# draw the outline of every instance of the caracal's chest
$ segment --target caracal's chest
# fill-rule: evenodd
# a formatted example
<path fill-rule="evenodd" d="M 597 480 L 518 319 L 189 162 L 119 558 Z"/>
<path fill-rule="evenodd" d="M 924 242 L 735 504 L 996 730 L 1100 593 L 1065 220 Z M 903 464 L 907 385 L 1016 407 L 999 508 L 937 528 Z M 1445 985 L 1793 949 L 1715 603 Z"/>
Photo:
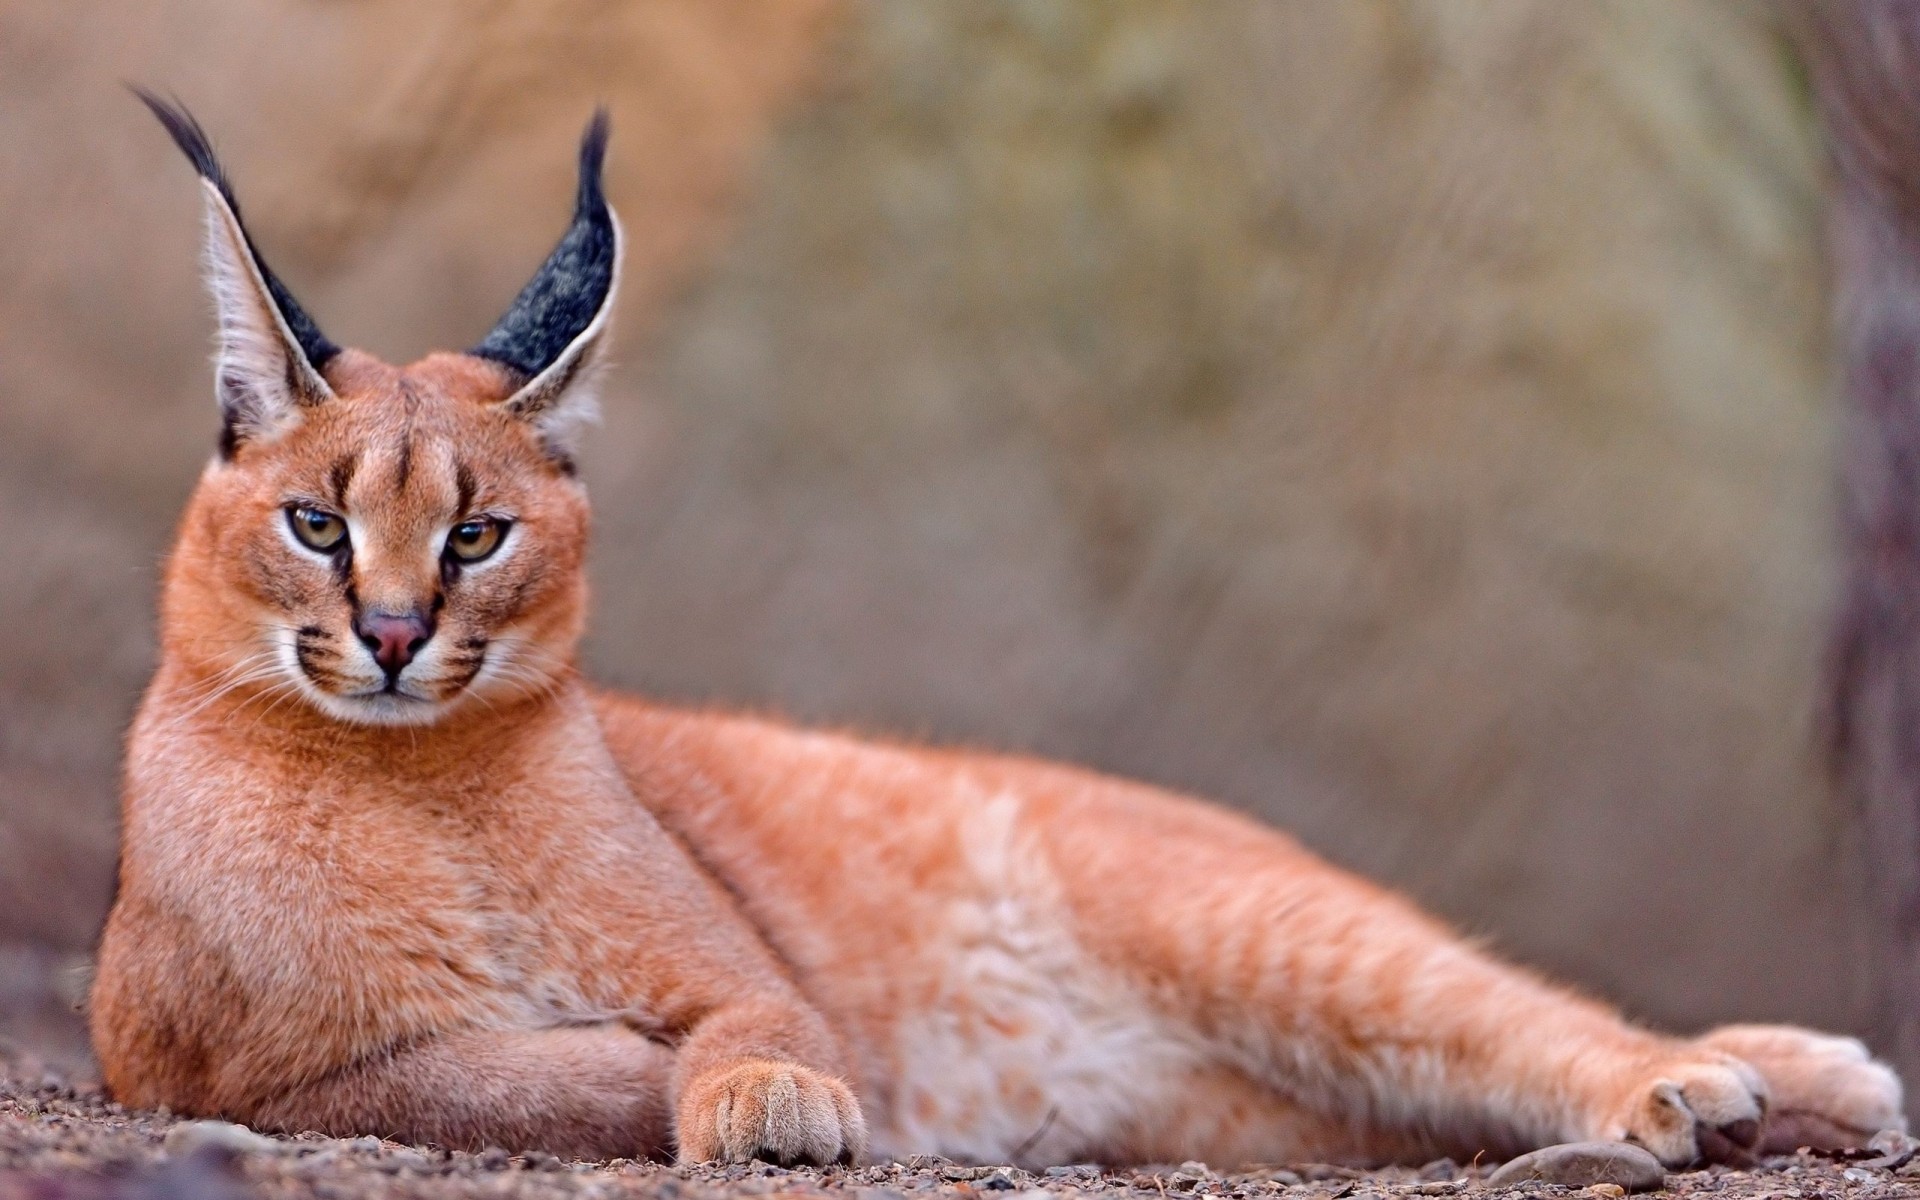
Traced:
<path fill-rule="evenodd" d="M 217 790 L 198 786 L 187 819 L 175 823 L 174 856 L 190 866 L 174 876 L 210 885 L 181 889 L 207 936 L 265 988 L 295 984 L 311 1001 L 336 993 L 345 1001 L 369 988 L 417 998 L 440 1019 L 467 1008 L 537 1025 L 619 1015 L 642 1020 L 649 962 L 672 948 L 647 944 L 649 870 L 660 858 L 662 835 L 611 773 L 568 771 L 550 785 L 515 774 L 454 771 L 437 779 L 396 772 L 348 778 L 262 778 L 238 764 Z"/>

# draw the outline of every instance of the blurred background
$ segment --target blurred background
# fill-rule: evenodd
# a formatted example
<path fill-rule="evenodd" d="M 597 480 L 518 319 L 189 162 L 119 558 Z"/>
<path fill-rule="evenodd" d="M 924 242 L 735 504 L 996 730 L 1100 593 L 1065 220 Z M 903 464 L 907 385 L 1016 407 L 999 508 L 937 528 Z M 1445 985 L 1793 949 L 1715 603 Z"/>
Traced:
<path fill-rule="evenodd" d="M 1821 147 L 1806 76 L 1773 6 L 1736 0 L 1213 0 L 972 0 L 965 4 L 840 0 L 185 0 L 0 4 L 0 1034 L 83 1065 L 73 993 L 112 889 L 120 736 L 152 664 L 155 575 L 179 507 L 214 443 L 209 309 L 196 276 L 201 202 L 187 166 L 120 81 L 177 93 L 215 134 L 264 253 L 332 337 L 399 361 L 479 339 L 566 225 L 576 135 L 597 99 L 615 114 L 609 190 L 630 237 L 615 375 L 586 464 L 597 512 L 592 676 L 669 700 L 775 709 L 801 720 L 1045 753 L 1215 797 L 1286 826 L 1333 859 L 1391 882 L 1511 955 L 1579 982 L 1666 1026 L 1774 1017 L 1875 1034 L 1874 932 L 1854 866 L 1857 831 L 1822 755 L 1822 660 L 1842 566 L 1835 524 L 1837 431 Z"/>

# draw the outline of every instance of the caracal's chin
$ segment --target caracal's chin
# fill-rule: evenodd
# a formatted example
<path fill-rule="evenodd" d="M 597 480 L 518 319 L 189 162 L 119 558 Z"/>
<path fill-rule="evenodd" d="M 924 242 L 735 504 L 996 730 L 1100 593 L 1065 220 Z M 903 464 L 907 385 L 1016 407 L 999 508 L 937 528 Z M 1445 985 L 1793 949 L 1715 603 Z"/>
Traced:
<path fill-rule="evenodd" d="M 395 690 L 341 695 L 325 691 L 303 679 L 302 693 L 320 711 L 333 719 L 360 725 L 423 726 L 433 724 L 459 705 L 468 692 L 463 688 L 447 699 L 433 699 Z"/>
<path fill-rule="evenodd" d="M 411 680 L 404 675 L 391 686 L 382 681 L 370 682 L 361 690 L 343 692 L 327 689 L 300 670 L 294 673 L 299 693 L 325 716 L 349 724 L 389 726 L 427 726 L 477 706 L 480 711 L 502 709 L 532 693 L 545 691 L 547 687 L 535 687 L 521 677 L 505 678 L 483 669 L 467 681 Z"/>

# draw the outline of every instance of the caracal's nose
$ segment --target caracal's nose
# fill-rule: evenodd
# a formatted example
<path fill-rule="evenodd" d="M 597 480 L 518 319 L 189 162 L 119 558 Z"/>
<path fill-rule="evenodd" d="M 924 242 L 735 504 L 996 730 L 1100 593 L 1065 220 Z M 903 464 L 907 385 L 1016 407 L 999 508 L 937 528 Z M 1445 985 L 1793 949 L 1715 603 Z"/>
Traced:
<path fill-rule="evenodd" d="M 417 612 L 398 614 L 375 610 L 364 613 L 355 620 L 353 628 L 390 680 L 395 678 L 412 660 L 434 633 L 434 624 L 430 617 Z"/>

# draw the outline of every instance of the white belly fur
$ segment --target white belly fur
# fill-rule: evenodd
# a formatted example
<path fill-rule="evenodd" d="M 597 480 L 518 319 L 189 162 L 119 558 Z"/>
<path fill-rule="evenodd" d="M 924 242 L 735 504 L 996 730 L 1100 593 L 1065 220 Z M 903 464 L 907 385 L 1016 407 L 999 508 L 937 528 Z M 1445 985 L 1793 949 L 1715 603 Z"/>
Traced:
<path fill-rule="evenodd" d="M 930 961 L 943 963 L 939 1000 L 921 1015 L 898 1025 L 896 1104 L 876 1122 L 874 1151 L 885 1158 L 932 1152 L 962 1161 L 1019 1163 L 1036 1166 L 1084 1161 L 1111 1145 L 1120 1131 L 1173 1099 L 1177 1081 L 1211 1056 L 1195 1035 L 1152 1011 L 1138 991 L 1110 974 L 1081 948 L 1047 857 L 1018 827 L 1019 799 L 1005 793 L 985 799 L 962 832 L 962 854 L 978 886 L 946 909 L 944 926 L 925 945 Z"/>

